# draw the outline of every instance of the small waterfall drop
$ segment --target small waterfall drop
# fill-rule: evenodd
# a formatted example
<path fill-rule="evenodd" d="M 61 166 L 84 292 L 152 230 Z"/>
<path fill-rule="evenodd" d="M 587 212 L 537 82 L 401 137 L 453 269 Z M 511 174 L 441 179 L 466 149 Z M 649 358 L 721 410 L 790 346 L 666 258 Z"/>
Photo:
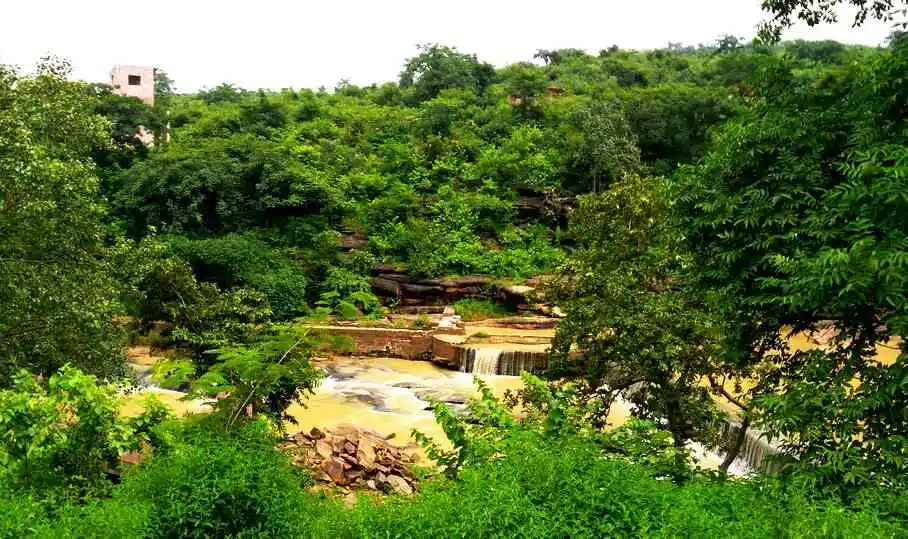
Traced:
<path fill-rule="evenodd" d="M 473 350 L 474 359 L 472 372 L 475 374 L 490 375 L 498 374 L 499 360 L 502 350 L 495 348 L 478 348 Z"/>
<path fill-rule="evenodd" d="M 766 474 L 771 474 L 778 471 L 781 463 L 779 458 L 785 458 L 780 455 L 780 449 L 774 444 L 768 441 L 760 430 L 750 427 L 746 433 L 741 449 L 735 462 L 740 462 L 750 469 Z M 722 438 L 730 442 L 736 437 L 741 428 L 740 424 L 734 421 L 726 421 L 722 427 Z"/>
<path fill-rule="evenodd" d="M 505 350 L 499 348 L 479 347 L 458 347 L 456 354 L 456 359 L 458 367 L 461 372 L 489 375 L 519 376 L 523 371 L 535 373 L 545 369 L 547 364 L 547 356 L 546 352 Z"/>

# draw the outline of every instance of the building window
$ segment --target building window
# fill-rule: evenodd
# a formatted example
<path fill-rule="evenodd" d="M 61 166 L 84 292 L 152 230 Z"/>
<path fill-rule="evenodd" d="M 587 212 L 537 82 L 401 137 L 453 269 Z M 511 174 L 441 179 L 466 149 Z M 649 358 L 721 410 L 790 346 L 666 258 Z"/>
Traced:
<path fill-rule="evenodd" d="M 128 85 L 133 86 L 137 86 L 141 85 L 141 76 L 137 75 L 128 75 Z"/>

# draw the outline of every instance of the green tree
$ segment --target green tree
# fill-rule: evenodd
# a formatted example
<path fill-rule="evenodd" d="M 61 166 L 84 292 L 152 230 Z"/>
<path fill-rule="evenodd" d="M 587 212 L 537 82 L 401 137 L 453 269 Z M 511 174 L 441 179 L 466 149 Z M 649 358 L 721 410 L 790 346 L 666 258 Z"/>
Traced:
<path fill-rule="evenodd" d="M 515 100 L 515 107 L 523 117 L 528 119 L 539 118 L 542 114 L 542 108 L 538 102 L 539 97 L 545 94 L 549 81 L 544 70 L 530 63 L 524 62 L 511 65 L 501 70 L 500 74 L 510 98 Z"/>
<path fill-rule="evenodd" d="M 678 174 L 679 213 L 704 282 L 721 296 L 727 337 L 725 354 L 745 365 L 763 363 L 762 353 L 774 348 L 781 330 L 813 330 L 830 323 L 837 331 L 833 343 L 822 351 L 781 351 L 763 371 L 754 399 L 761 422 L 819 482 L 848 492 L 878 483 L 905 485 L 904 445 L 908 432 L 905 354 L 888 366 L 875 361 L 875 346 L 891 337 L 905 337 L 908 286 L 903 269 L 906 260 L 905 153 L 907 49 L 898 47 L 878 55 L 870 65 L 825 79 L 822 85 L 792 82 L 767 94 L 747 117 L 726 126 L 712 150 L 699 165 Z"/>
<path fill-rule="evenodd" d="M 637 172 L 640 166 L 640 152 L 633 132 L 622 110 L 614 105 L 602 103 L 595 103 L 578 108 L 573 114 L 571 119 L 574 129 L 571 139 L 567 142 L 572 145 L 568 154 L 568 171 L 578 185 L 569 185 L 581 192 L 599 192 L 608 186 L 610 182 L 619 180 L 626 174 Z"/>
<path fill-rule="evenodd" d="M 407 90 L 410 102 L 417 104 L 435 97 L 444 89 L 463 87 L 472 89 L 481 94 L 495 80 L 495 69 L 489 64 L 479 61 L 475 55 L 462 54 L 453 48 L 437 44 L 426 44 L 419 46 L 420 53 L 415 57 L 408 59 L 400 76 L 400 86 Z"/>
<path fill-rule="evenodd" d="M 679 249 L 677 231 L 671 228 L 670 206 L 663 182 L 630 175 L 612 185 L 601 194 L 583 196 L 571 216 L 570 234 L 578 245 L 563 267 L 563 277 L 554 289 L 556 300 L 568 315 L 559 325 L 553 348 L 553 375 L 585 376 L 592 394 L 603 401 L 602 422 L 614 400 L 620 396 L 635 404 L 634 413 L 645 419 L 665 420 L 678 448 L 691 438 L 708 439 L 718 413 L 703 382 L 716 368 L 716 328 L 702 299 L 689 287 L 686 258 Z M 573 359 L 574 349 L 581 359 Z"/>
<path fill-rule="evenodd" d="M 109 124 L 93 112 L 95 104 L 83 84 L 67 82 L 68 64 L 50 59 L 39 65 L 37 76 L 24 77 L 0 67 L 0 282 L 4 283 L 0 291 L 0 386 L 9 383 L 10 376 L 22 368 L 48 376 L 68 362 L 90 373 L 109 377 L 123 373 L 121 340 L 112 319 L 116 311 L 116 292 L 105 262 L 101 220 L 103 214 L 94 165 L 91 160 L 92 150 L 108 143 Z"/>
<path fill-rule="evenodd" d="M 96 378 L 67 365 L 51 376 L 44 387 L 31 375 L 22 370 L 15 376 L 12 389 L 0 391 L 0 461 L 3 465 L 0 477 L 6 484 L 32 489 L 51 499 L 59 493 L 55 490 L 61 487 L 78 496 L 86 494 L 91 490 L 103 490 L 108 483 L 106 473 L 122 451 L 137 450 L 142 442 L 160 441 L 152 430 L 170 415 L 159 401 L 150 401 L 146 411 L 134 418 L 119 418 L 115 386 L 99 385 Z"/>
<path fill-rule="evenodd" d="M 868 19 L 893 20 L 895 8 L 905 5 L 904 0 L 762 0 L 761 5 L 763 9 L 771 14 L 771 19 L 761 22 L 759 31 L 762 38 L 772 41 L 779 41 L 782 31 L 790 27 L 796 20 L 800 20 L 812 26 L 824 23 L 832 23 L 838 21 L 837 8 L 841 5 L 847 5 L 852 7 L 856 10 L 853 26 L 860 26 Z"/>

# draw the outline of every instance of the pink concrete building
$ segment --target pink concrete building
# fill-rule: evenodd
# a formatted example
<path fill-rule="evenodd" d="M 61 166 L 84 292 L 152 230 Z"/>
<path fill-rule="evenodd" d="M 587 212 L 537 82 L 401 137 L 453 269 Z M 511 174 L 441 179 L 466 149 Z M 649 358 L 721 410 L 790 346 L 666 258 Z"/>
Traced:
<path fill-rule="evenodd" d="M 154 80 L 155 68 L 142 66 L 120 65 L 115 65 L 111 71 L 110 76 L 110 83 L 120 95 L 135 97 L 150 105 L 154 105 L 155 94 L 154 87 Z"/>
<path fill-rule="evenodd" d="M 155 96 L 154 83 L 155 68 L 142 66 L 115 65 L 110 72 L 110 83 L 116 93 L 125 96 L 136 97 L 150 106 L 154 105 Z M 144 143 L 149 146 L 154 144 L 154 134 L 143 126 L 139 126 L 136 136 Z"/>

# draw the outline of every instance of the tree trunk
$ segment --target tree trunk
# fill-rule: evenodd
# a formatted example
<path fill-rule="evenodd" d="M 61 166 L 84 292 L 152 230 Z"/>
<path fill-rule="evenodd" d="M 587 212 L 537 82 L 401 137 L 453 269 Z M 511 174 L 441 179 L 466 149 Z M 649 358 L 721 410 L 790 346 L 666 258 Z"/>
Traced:
<path fill-rule="evenodd" d="M 728 452 L 723 462 L 720 464 L 719 469 L 722 473 L 727 473 L 730 466 L 738 456 L 746 438 L 747 429 L 749 428 L 749 418 L 745 417 L 732 445 L 728 448 Z"/>

